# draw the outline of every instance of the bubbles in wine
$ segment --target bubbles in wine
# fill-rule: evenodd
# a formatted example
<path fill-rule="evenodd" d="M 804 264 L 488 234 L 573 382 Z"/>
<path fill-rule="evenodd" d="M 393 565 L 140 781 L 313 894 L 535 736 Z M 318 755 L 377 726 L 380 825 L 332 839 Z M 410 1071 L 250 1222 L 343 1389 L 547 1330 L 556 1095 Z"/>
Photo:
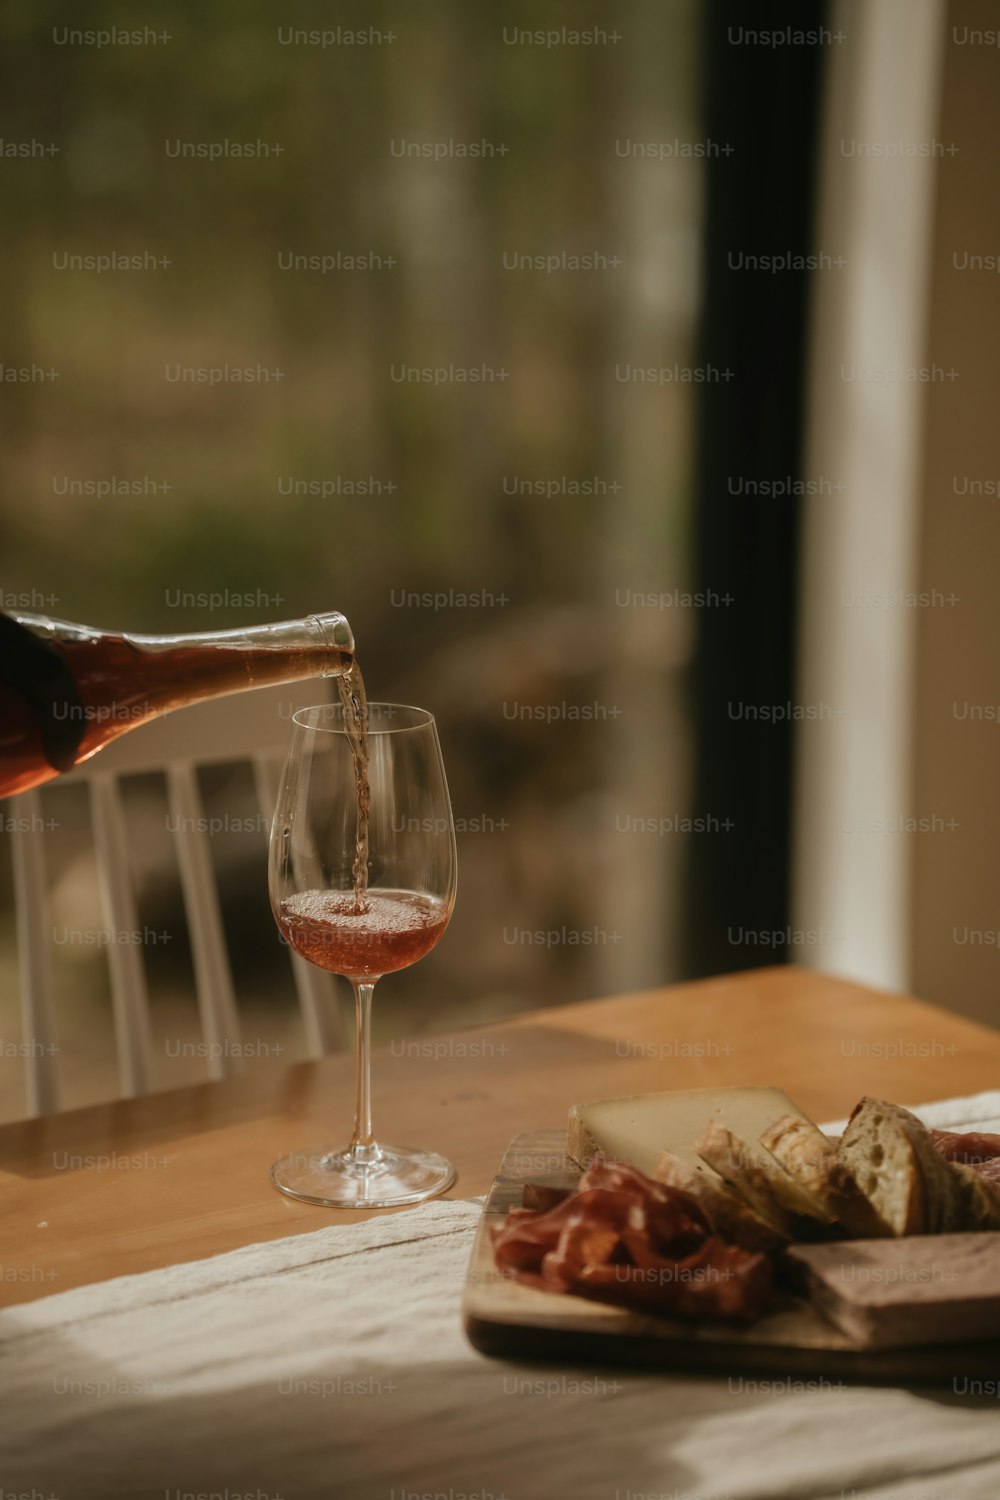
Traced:
<path fill-rule="evenodd" d="M 280 905 L 279 924 L 288 943 L 305 958 L 323 969 L 355 979 L 375 978 L 408 966 L 424 956 L 435 945 L 447 925 L 449 912 L 443 900 L 409 891 L 388 890 L 368 891 L 364 910 L 357 911 L 353 893 L 311 890 L 287 897 Z"/>

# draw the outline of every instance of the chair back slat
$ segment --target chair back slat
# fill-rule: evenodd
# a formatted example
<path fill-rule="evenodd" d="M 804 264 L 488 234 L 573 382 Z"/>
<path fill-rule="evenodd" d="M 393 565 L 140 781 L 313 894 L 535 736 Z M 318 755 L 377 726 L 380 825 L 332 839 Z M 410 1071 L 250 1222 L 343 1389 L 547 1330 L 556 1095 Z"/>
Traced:
<path fill-rule="evenodd" d="M 346 1043 L 343 1021 L 337 1006 L 337 998 L 332 977 L 309 963 L 296 952 L 290 952 L 294 980 L 303 1016 L 305 1034 L 310 1056 L 317 1057 L 343 1048 Z M 263 816 L 268 820 L 272 819 L 277 798 L 281 764 L 279 756 L 257 753 L 252 757 L 258 805 Z"/>
<path fill-rule="evenodd" d="M 176 762 L 167 768 L 168 801 L 175 829 L 179 869 L 192 950 L 198 1001 L 211 1078 L 224 1078 L 238 1070 L 239 1023 L 214 871 L 210 854 L 206 824 L 195 768 L 190 762 Z"/>
<path fill-rule="evenodd" d="M 117 777 L 95 774 L 90 783 L 90 801 L 99 887 L 109 940 L 107 944 L 115 1034 L 122 1096 L 129 1097 L 148 1093 L 154 1082 L 152 1034 L 146 980 L 133 891 L 125 820 Z"/>
<path fill-rule="evenodd" d="M 6 804 L 12 811 L 12 863 L 17 923 L 17 936 L 22 1018 L 22 1041 L 26 1050 L 26 1102 L 28 1114 L 34 1116 L 59 1110 L 60 1096 L 51 954 L 52 930 L 48 892 L 40 794 L 35 789 Z"/>

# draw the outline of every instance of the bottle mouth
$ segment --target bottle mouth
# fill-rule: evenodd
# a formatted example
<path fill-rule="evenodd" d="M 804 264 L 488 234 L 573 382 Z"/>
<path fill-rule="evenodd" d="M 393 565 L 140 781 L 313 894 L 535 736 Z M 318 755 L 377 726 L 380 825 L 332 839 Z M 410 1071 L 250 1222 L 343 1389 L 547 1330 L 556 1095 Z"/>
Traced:
<path fill-rule="evenodd" d="M 330 612 L 322 614 L 310 616 L 310 621 L 315 623 L 327 644 L 339 650 L 355 653 L 355 643 L 352 629 L 346 617 L 341 612 Z"/>

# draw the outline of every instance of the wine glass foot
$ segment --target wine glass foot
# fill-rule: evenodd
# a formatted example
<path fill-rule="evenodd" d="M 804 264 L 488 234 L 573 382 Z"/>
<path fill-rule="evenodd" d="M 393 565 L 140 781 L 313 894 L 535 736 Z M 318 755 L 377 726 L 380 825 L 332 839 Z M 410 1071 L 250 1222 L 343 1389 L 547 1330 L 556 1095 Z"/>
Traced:
<path fill-rule="evenodd" d="M 368 1149 L 369 1159 L 361 1162 L 349 1150 L 319 1149 L 290 1154 L 276 1161 L 270 1171 L 271 1181 L 280 1192 L 305 1202 L 340 1208 L 378 1208 L 414 1204 L 442 1193 L 455 1182 L 455 1169 L 445 1157 L 433 1152 L 382 1144 Z"/>

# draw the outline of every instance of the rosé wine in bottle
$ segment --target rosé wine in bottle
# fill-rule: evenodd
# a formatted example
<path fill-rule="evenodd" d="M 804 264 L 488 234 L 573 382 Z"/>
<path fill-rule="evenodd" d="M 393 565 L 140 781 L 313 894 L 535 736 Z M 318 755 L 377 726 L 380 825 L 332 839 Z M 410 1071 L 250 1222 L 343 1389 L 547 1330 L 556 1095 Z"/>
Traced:
<path fill-rule="evenodd" d="M 292 621 L 209 633 L 158 636 L 114 633 L 35 615 L 0 613 L 0 796 L 8 796 L 37 786 L 72 768 L 136 725 L 178 707 L 252 687 L 295 681 L 312 676 L 343 676 L 354 664 L 354 640 L 346 617 L 335 612 Z"/>

